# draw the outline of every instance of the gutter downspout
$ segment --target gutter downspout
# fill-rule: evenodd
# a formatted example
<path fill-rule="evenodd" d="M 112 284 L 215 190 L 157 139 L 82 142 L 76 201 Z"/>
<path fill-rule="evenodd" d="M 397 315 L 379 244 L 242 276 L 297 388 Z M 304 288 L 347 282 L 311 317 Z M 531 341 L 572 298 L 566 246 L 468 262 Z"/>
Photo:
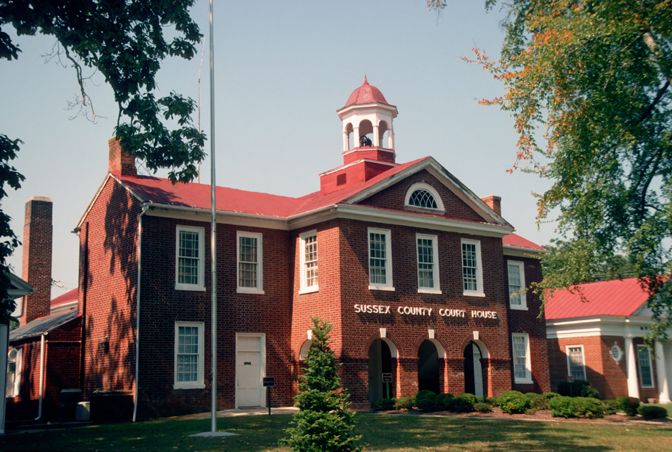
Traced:
<path fill-rule="evenodd" d="M 45 353 L 45 338 L 46 334 L 41 334 L 41 346 L 40 363 L 39 386 L 38 416 L 35 418 L 35 422 L 41 420 L 42 414 L 43 401 L 44 391 L 44 376 L 46 364 L 45 361 L 46 360 Z"/>
<path fill-rule="evenodd" d="M 139 394 L 139 350 L 140 314 L 141 286 L 141 279 L 142 267 L 141 263 L 142 239 L 142 220 L 144 215 L 149 208 L 148 204 L 142 206 L 142 211 L 139 216 L 138 233 L 138 269 L 137 288 L 136 295 L 137 299 L 136 312 L 136 337 L 135 346 L 136 350 L 135 363 L 135 386 L 133 415 L 132 422 L 136 423 Z"/>

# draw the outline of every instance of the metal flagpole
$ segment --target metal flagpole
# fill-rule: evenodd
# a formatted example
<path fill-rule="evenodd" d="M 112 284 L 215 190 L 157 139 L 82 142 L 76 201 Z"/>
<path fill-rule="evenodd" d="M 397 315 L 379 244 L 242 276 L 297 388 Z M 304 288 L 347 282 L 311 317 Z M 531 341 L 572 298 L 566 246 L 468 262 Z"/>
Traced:
<path fill-rule="evenodd" d="M 213 0 L 210 0 L 210 110 L 211 167 L 211 290 L 212 296 L 211 339 L 212 354 L 211 373 L 212 378 L 211 389 L 211 433 L 217 432 L 217 288 L 216 265 L 216 198 L 215 143 L 215 105 L 214 98 L 215 94 L 214 75 L 214 43 L 213 20 Z"/>

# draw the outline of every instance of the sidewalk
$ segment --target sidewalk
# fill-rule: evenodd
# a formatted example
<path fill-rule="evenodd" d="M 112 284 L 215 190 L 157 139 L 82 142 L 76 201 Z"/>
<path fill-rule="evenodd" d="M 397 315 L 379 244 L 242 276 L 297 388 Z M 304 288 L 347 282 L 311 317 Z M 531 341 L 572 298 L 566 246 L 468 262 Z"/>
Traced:
<path fill-rule="evenodd" d="M 250 408 L 244 408 L 225 410 L 221 410 L 217 412 L 217 418 L 229 417 L 246 416 L 268 415 L 268 408 L 254 407 Z M 207 412 L 203 413 L 200 413 L 188 415 L 169 417 L 163 419 L 204 419 L 211 418 L 211 412 Z M 271 415 L 291 414 L 292 415 L 299 409 L 295 407 L 273 407 L 271 410 Z"/>

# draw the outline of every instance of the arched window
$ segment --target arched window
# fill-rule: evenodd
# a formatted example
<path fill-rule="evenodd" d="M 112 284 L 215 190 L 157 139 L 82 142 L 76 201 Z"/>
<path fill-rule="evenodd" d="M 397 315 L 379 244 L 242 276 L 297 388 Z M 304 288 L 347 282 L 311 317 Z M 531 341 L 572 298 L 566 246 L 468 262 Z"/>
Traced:
<path fill-rule="evenodd" d="M 445 211 L 445 209 L 441 199 L 437 191 L 429 185 L 424 183 L 416 183 L 411 186 L 407 192 L 406 196 L 405 205 L 407 206 L 426 209 Z"/>
<path fill-rule="evenodd" d="M 6 387 L 6 397 L 15 397 L 19 395 L 21 375 L 21 366 L 22 350 L 20 349 L 14 348 L 8 352 L 8 363 Z"/>

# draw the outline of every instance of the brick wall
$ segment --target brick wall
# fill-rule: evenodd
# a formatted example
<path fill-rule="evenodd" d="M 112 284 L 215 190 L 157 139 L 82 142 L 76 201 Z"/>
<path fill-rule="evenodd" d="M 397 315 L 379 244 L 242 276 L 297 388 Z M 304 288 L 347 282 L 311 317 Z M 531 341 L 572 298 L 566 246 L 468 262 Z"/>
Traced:
<path fill-rule="evenodd" d="M 39 197 L 32 197 L 26 202 L 23 247 L 22 279 L 31 284 L 36 290 L 27 296 L 24 316 L 19 319 L 20 327 L 40 317 L 50 314 L 51 288 L 52 242 L 53 229 L 52 222 L 53 203 L 49 198 Z"/>

